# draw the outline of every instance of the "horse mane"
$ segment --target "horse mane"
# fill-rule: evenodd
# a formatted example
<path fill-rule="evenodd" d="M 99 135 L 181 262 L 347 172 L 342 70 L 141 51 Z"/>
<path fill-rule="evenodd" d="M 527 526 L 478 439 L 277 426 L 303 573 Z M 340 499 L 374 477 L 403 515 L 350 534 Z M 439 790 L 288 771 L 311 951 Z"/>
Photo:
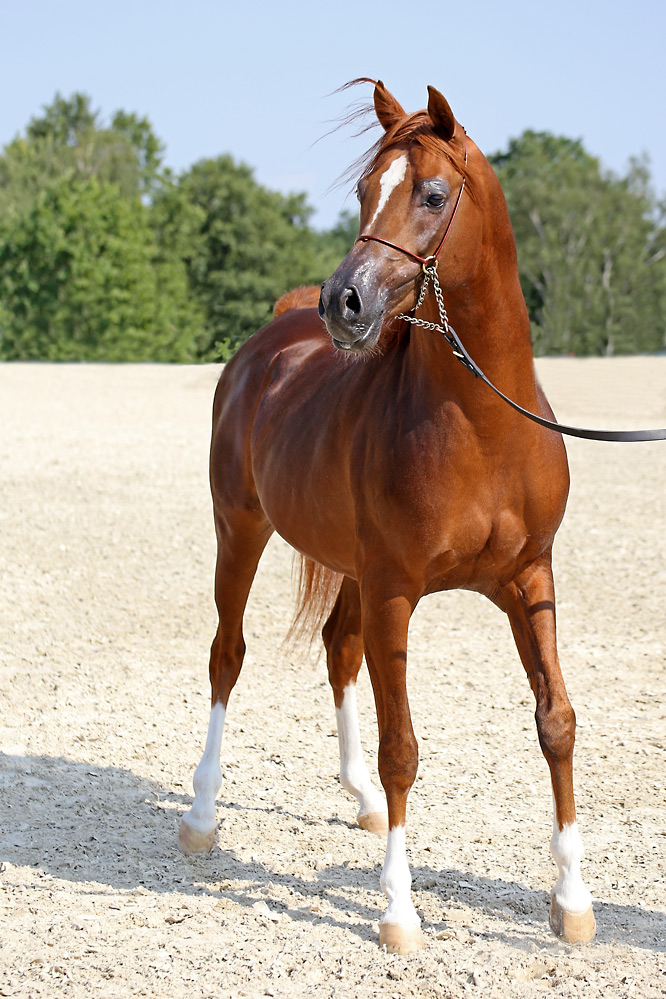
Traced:
<path fill-rule="evenodd" d="M 369 176 L 375 168 L 381 155 L 390 148 L 415 145 L 435 155 L 444 155 L 455 169 L 465 180 L 467 193 L 474 199 L 474 180 L 469 171 L 464 144 L 446 142 L 436 133 L 427 110 L 423 109 L 406 115 L 386 130 L 372 146 L 352 163 L 339 179 L 338 184 L 354 183 Z M 361 126 L 355 134 L 357 138 L 378 125 L 374 104 L 370 102 L 358 102 L 351 106 L 334 131 L 361 122 Z M 376 85 L 378 81 L 362 77 L 349 82 L 339 89 L 343 91 L 363 83 Z M 464 131 L 458 122 L 458 127 Z"/>

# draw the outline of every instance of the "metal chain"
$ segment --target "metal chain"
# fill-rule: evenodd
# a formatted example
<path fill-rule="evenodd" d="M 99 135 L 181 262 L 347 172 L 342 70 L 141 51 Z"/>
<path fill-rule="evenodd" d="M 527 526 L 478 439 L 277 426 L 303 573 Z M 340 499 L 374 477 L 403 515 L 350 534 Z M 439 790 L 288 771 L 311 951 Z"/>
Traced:
<path fill-rule="evenodd" d="M 437 274 L 437 261 L 433 256 L 425 260 L 423 264 L 424 279 L 414 309 L 415 313 L 424 301 L 429 283 L 432 283 L 439 311 L 440 323 L 430 322 L 417 318 L 413 315 L 400 314 L 397 318 L 426 329 L 440 332 L 451 347 L 454 355 L 476 378 L 480 378 L 501 398 L 516 411 L 536 423 L 558 433 L 585 439 L 608 441 L 643 441 L 666 440 L 666 428 L 646 431 L 618 431 L 592 430 L 562 425 L 523 408 L 503 393 L 491 382 L 466 351 L 453 327 L 449 323 Z"/>
<path fill-rule="evenodd" d="M 415 313 L 423 303 L 428 289 L 428 284 L 431 280 L 439 311 L 440 323 L 432 322 L 417 318 L 413 315 L 400 314 L 397 318 L 426 329 L 441 332 L 450 344 L 455 345 L 449 331 L 450 329 L 447 312 L 444 305 L 442 292 L 437 275 L 437 261 L 429 266 L 423 268 L 424 278 L 414 310 Z"/>
<path fill-rule="evenodd" d="M 435 261 L 427 267 L 423 267 L 424 278 L 414 310 L 415 313 L 422 305 L 428 289 L 429 282 L 432 281 L 434 293 L 437 301 L 441 325 L 417 318 L 413 315 L 399 314 L 397 318 L 424 328 L 441 332 L 450 342 L 449 325 L 447 313 L 444 305 L 442 292 L 437 275 L 437 262 Z"/>
<path fill-rule="evenodd" d="M 442 291 L 437 274 L 437 260 L 433 258 L 428 258 L 427 266 L 423 265 L 424 278 L 416 304 L 414 308 L 414 313 L 418 310 L 424 301 L 430 280 L 432 281 L 433 289 L 437 303 L 440 319 L 440 323 L 432 322 L 417 318 L 413 315 L 399 314 L 397 318 L 425 329 L 440 332 L 452 348 L 455 356 L 465 367 L 478 378 L 479 374 L 470 358 L 466 357 L 461 351 L 457 335 L 449 323 L 448 316 L 444 304 Z"/>
<path fill-rule="evenodd" d="M 522 415 L 540 425 L 558 433 L 585 439 L 611 441 L 643 441 L 666 440 L 666 428 L 646 431 L 601 431 L 564 426 L 523 408 L 499 390 L 482 371 L 467 352 L 454 329 L 449 323 L 437 274 L 437 254 L 441 248 L 443 241 L 433 256 L 421 258 L 399 246 L 376 237 L 364 235 L 358 239 L 375 239 L 405 253 L 421 262 L 424 278 L 413 312 L 417 311 L 424 302 L 430 281 L 432 284 L 438 307 L 440 323 L 431 322 L 417 318 L 413 315 L 399 314 L 397 318 L 425 329 L 440 332 L 452 349 L 454 355 L 476 378 L 480 378 L 494 392 L 510 406 Z M 456 211 L 464 185 L 464 181 L 454 211 L 445 234 L 447 234 Z"/>

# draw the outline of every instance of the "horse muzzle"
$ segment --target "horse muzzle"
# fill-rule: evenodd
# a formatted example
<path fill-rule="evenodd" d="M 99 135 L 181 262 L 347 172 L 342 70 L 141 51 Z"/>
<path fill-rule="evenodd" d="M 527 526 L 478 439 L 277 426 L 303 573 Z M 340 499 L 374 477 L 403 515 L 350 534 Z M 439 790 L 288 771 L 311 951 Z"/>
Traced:
<path fill-rule="evenodd" d="M 336 271 L 329 280 L 322 285 L 318 308 L 319 313 L 336 348 L 342 351 L 354 353 L 361 353 L 372 348 L 376 344 L 381 331 L 384 314 L 384 302 L 368 288 L 364 288 L 360 282 L 347 281 Z"/>

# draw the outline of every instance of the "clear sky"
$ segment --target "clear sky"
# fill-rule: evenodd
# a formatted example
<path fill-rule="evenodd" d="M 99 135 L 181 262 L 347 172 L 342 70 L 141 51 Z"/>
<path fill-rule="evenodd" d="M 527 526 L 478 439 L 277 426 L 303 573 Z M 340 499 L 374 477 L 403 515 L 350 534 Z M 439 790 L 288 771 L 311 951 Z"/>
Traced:
<path fill-rule="evenodd" d="M 506 147 L 508 139 L 531 127 L 577 138 L 609 168 L 622 173 L 631 156 L 648 153 L 656 191 L 666 195 L 666 0 L 559 0 L 554 4 L 535 0 L 431 0 L 326 0 L 232 0 L 0 0 L 0 146 L 11 140 L 55 93 L 87 92 L 105 117 L 120 108 L 148 116 L 166 147 L 166 162 L 178 172 L 202 157 L 228 152 L 253 167 L 260 182 L 282 191 L 305 190 L 318 211 L 314 224 L 330 226 L 345 203 L 345 191 L 327 189 L 369 143 L 341 131 L 316 142 L 348 105 L 350 94 L 327 96 L 344 82 L 359 76 L 380 77 L 408 111 L 425 106 L 427 83 L 439 87 L 474 140 L 488 153 Z"/>

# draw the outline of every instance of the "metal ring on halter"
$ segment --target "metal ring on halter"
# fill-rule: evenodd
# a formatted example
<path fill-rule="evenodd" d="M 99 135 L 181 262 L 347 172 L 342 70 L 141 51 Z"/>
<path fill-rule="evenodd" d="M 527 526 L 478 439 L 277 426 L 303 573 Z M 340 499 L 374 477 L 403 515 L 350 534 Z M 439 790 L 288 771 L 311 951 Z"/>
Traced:
<path fill-rule="evenodd" d="M 422 265 L 422 269 L 425 274 L 432 269 L 436 270 L 438 265 L 437 256 L 435 255 L 430 255 L 423 260 Z"/>

